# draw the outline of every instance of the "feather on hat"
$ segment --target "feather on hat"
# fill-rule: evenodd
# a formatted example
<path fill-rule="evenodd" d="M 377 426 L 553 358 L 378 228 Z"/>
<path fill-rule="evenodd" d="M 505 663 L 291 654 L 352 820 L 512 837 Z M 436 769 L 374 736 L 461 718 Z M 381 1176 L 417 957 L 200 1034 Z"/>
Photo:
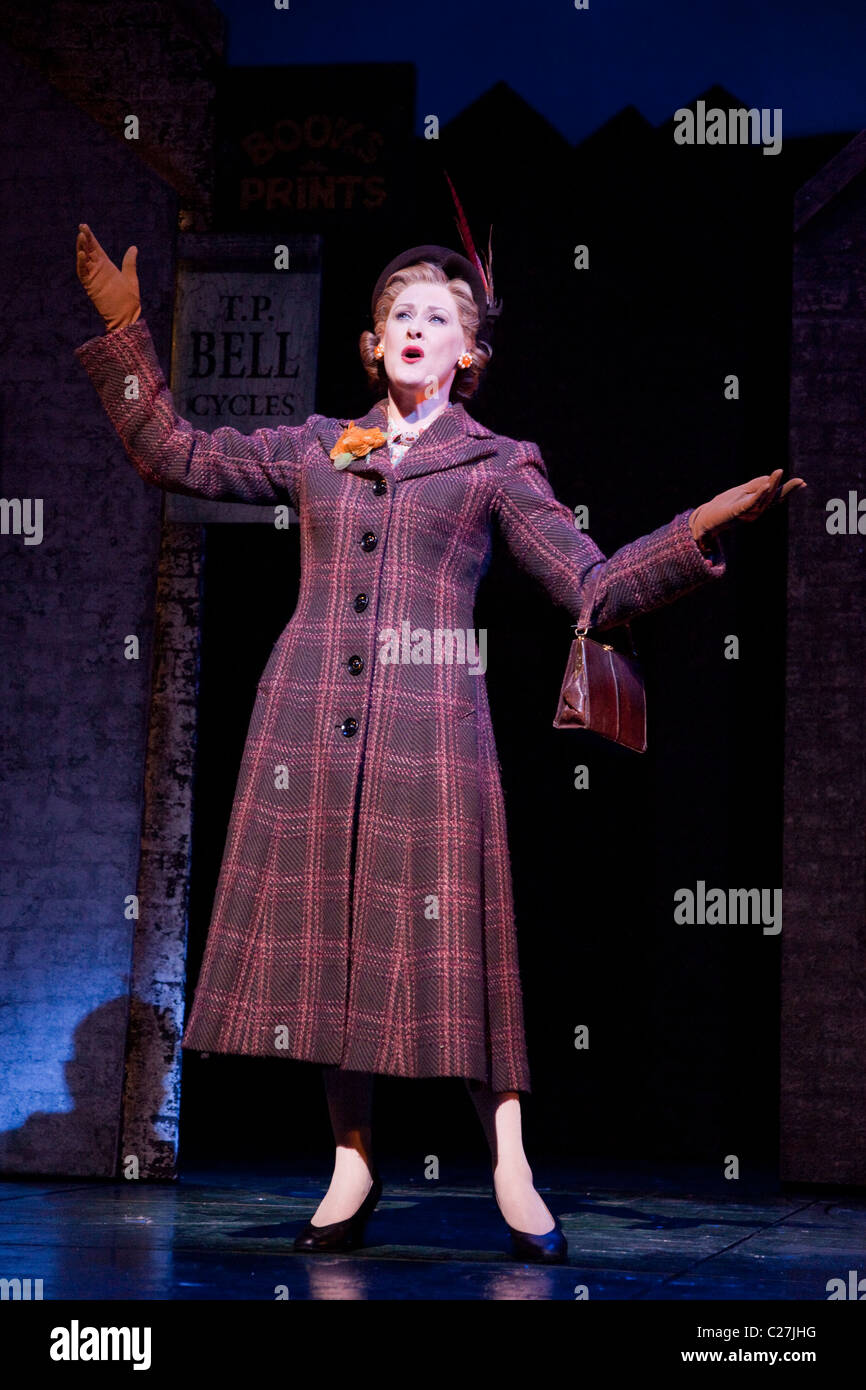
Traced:
<path fill-rule="evenodd" d="M 376 306 L 390 276 L 399 270 L 423 260 L 430 261 L 440 266 L 449 279 L 464 278 L 470 286 L 479 315 L 478 340 L 488 342 L 495 323 L 502 311 L 502 301 L 495 298 L 492 271 L 492 224 L 489 235 L 486 264 L 476 250 L 466 216 L 447 171 L 444 171 L 457 211 L 455 222 L 466 252 L 465 256 L 449 248 L 433 244 L 420 245 L 408 249 L 391 260 L 378 277 L 371 299 L 371 313 L 375 317 Z"/>

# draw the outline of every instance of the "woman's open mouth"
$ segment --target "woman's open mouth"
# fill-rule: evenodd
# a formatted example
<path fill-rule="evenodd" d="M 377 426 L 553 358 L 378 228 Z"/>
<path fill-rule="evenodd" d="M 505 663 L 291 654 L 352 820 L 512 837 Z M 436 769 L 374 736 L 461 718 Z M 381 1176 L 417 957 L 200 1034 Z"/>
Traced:
<path fill-rule="evenodd" d="M 419 347 L 406 347 L 402 353 L 402 359 L 408 362 L 423 360 L 424 353 Z"/>

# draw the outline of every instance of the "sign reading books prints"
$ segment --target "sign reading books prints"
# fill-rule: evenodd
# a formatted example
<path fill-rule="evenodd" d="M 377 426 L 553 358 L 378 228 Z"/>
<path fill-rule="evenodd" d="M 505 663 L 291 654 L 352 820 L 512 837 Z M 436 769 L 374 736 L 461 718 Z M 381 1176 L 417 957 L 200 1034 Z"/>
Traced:
<path fill-rule="evenodd" d="M 415 201 L 411 180 L 414 161 L 415 64 L 411 63 L 364 64 L 230 67 L 220 72 L 216 100 L 216 147 L 218 151 L 214 197 L 217 224 L 235 229 L 269 230 L 289 222 L 300 232 L 370 229 L 381 236 L 402 207 Z"/>
<path fill-rule="evenodd" d="M 196 429 L 211 433 L 225 427 L 246 435 L 260 428 L 302 424 L 314 410 L 319 321 L 321 237 L 317 236 L 180 235 L 173 339 L 171 389 L 178 414 Z M 274 522 L 274 506 L 202 499 L 166 493 L 166 519 L 191 522 Z"/>

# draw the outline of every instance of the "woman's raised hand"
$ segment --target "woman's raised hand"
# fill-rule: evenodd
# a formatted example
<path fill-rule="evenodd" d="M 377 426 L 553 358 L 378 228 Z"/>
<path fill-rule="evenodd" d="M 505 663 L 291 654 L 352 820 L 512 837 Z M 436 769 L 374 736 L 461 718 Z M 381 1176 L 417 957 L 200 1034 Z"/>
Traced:
<path fill-rule="evenodd" d="M 136 270 L 137 246 L 127 248 L 120 270 L 110 259 L 87 224 L 80 224 L 76 244 L 78 277 L 96 308 L 103 318 L 109 331 L 134 323 L 141 315 L 139 284 Z"/>
<path fill-rule="evenodd" d="M 779 489 L 783 469 L 779 468 L 769 475 L 761 475 L 717 495 L 694 511 L 688 520 L 695 540 L 726 529 L 740 521 L 754 521 L 770 506 L 782 502 L 793 489 L 797 491 L 808 486 L 803 479 L 798 477 L 790 479 Z"/>

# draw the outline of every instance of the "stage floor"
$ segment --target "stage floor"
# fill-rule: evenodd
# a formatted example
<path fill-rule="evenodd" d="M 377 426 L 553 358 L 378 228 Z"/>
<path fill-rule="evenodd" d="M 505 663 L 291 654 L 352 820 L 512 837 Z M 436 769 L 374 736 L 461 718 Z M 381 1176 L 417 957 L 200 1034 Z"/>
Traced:
<path fill-rule="evenodd" d="M 379 1159 L 386 1189 L 367 1227 L 367 1246 L 349 1255 L 307 1255 L 293 1252 L 292 1239 L 314 1211 L 330 1177 L 330 1167 L 294 1164 L 184 1168 L 176 1183 L 32 1179 L 0 1179 L 0 1278 L 43 1279 L 43 1299 L 272 1300 L 279 1296 L 305 1300 L 574 1300 L 583 1285 L 590 1300 L 828 1300 L 827 1280 L 866 1275 L 866 1197 L 783 1191 L 773 1178 L 723 1183 L 713 1174 L 675 1164 L 534 1166 L 536 1183 L 552 1212 L 560 1217 L 569 1243 L 569 1263 L 548 1267 L 517 1263 L 508 1253 L 508 1234 L 492 1195 L 488 1171 L 477 1165 L 449 1169 L 447 1181 L 427 1182 L 405 1164 Z"/>

